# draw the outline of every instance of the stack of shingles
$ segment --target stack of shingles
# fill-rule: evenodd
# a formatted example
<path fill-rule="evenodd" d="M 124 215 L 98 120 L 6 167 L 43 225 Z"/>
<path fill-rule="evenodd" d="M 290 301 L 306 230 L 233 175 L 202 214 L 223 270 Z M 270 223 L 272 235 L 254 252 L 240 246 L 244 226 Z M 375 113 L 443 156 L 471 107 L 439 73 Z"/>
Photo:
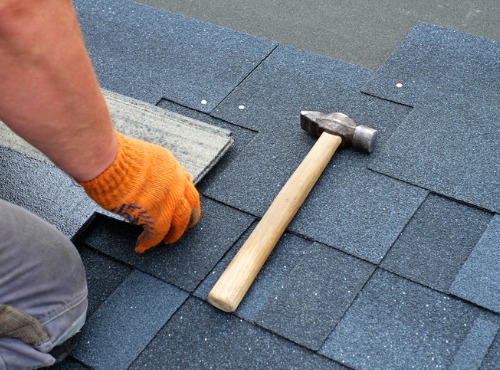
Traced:
<path fill-rule="evenodd" d="M 224 162 L 201 183 L 204 214 L 199 226 L 173 247 L 157 248 L 140 257 L 132 251 L 138 228 L 104 216 L 94 216 L 76 238 L 87 268 L 91 303 L 88 322 L 74 357 L 94 368 L 341 368 L 343 363 L 354 368 L 497 368 L 500 362 L 499 221 L 499 183 L 498 107 L 500 49 L 498 43 L 428 25 L 419 25 L 377 73 L 336 61 L 255 38 L 121 0 L 76 3 L 94 64 L 106 88 L 155 103 L 163 96 L 162 106 L 232 129 L 237 144 Z M 311 194 L 235 315 L 224 314 L 205 303 L 208 291 L 278 191 L 314 141 L 298 128 L 299 110 L 341 111 L 381 132 L 378 148 L 369 157 L 349 151 L 338 153 Z M 211 117 L 184 108 L 211 113 Z"/>

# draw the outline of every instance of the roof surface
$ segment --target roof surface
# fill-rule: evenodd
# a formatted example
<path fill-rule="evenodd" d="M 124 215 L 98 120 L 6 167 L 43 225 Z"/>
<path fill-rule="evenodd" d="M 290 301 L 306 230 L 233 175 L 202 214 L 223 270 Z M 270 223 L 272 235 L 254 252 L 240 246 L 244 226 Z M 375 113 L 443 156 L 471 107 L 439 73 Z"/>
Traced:
<path fill-rule="evenodd" d="M 77 244 L 87 270 L 90 308 L 80 343 L 71 359 L 59 368 L 132 369 L 238 368 L 355 369 L 500 369 L 500 355 L 500 95 L 500 43 L 427 23 L 419 23 L 377 71 L 186 17 L 123 0 L 74 1 L 92 60 L 104 88 L 231 130 L 236 142 L 222 161 L 201 182 L 203 216 L 199 225 L 173 246 L 155 248 L 141 256 L 132 252 L 139 229 L 102 213 L 73 182 L 53 166 L 0 146 L 1 169 L 0 196 L 34 211 L 53 223 Z M 315 141 L 299 128 L 300 110 L 339 111 L 379 131 L 379 143 L 370 156 L 347 150 L 337 153 L 286 232 L 235 314 L 225 314 L 206 303 L 206 295 L 283 185 Z"/>

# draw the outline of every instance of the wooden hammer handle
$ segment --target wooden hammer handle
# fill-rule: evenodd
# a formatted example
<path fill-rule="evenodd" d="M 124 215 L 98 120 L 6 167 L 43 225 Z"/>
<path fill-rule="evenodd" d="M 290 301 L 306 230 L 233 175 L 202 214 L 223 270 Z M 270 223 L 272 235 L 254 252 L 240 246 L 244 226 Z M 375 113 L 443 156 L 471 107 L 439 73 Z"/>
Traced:
<path fill-rule="evenodd" d="M 234 312 L 238 306 L 270 254 L 318 179 L 334 154 L 341 142 L 341 137 L 324 132 L 296 170 L 283 187 L 252 233 L 233 259 L 212 289 L 208 296 L 209 303 L 225 312 Z"/>

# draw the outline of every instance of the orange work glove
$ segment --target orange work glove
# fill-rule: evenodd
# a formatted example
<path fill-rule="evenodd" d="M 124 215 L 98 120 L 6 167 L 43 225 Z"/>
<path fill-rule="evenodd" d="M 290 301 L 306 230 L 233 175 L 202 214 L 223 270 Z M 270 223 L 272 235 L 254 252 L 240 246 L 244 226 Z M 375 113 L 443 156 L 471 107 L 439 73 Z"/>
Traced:
<path fill-rule="evenodd" d="M 85 190 L 88 195 L 103 208 L 117 214 L 134 223 L 142 226 L 143 230 L 137 241 L 135 251 L 141 253 L 161 242 L 170 244 L 178 240 L 187 228 L 194 226 L 198 222 L 200 215 L 200 204 L 199 195 L 188 174 L 176 160 L 170 152 L 161 146 L 129 138 L 118 133 L 118 150 L 114 163 L 96 178 L 87 182 L 78 182 Z"/>

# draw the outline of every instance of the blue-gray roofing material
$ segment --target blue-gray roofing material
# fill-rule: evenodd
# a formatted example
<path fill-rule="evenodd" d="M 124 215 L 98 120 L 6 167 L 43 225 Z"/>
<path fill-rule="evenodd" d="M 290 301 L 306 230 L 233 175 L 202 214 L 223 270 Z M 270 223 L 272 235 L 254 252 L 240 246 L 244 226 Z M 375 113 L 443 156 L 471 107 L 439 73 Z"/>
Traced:
<path fill-rule="evenodd" d="M 87 329 L 83 331 L 82 337 L 74 354 L 78 359 L 93 367 L 105 369 L 125 369 L 133 362 L 188 297 L 188 293 L 171 285 L 135 269 L 123 282 L 93 314 L 88 321 Z M 120 307 L 118 316 L 116 307 Z"/>
<path fill-rule="evenodd" d="M 92 214 L 99 209 L 94 202 L 85 195 L 72 179 L 50 164 L 30 158 L 8 148 L 0 147 L 0 166 L 2 173 L 0 185 L 0 194 L 1 198 L 24 207 L 33 212 L 42 216 L 68 237 L 72 237 Z"/>
<path fill-rule="evenodd" d="M 399 46 L 376 72 L 371 80 L 363 87 L 363 91 L 373 95 L 412 106 L 429 104 L 434 101 L 452 101 L 457 100 L 487 106 L 492 105 L 497 107 L 500 96 L 500 60 L 497 56 L 500 52 L 500 42 L 429 24 L 419 23 Z"/>
<path fill-rule="evenodd" d="M 203 213 L 202 222 L 174 246 L 160 246 L 138 257 L 132 250 L 139 230 L 130 224 L 98 214 L 91 218 L 74 238 L 88 272 L 90 311 L 79 348 L 62 368 L 226 368 L 256 368 L 339 369 L 346 365 L 355 369 L 462 368 L 500 369 L 500 303 L 498 187 L 498 123 L 494 118 L 498 108 L 498 63 L 500 52 L 495 42 L 420 23 L 382 68 L 376 72 L 205 23 L 122 0 L 88 2 L 77 0 L 76 4 L 92 59 L 104 87 L 155 103 L 159 105 L 235 131 L 236 145 L 217 169 L 201 182 Z M 370 157 L 347 150 L 337 154 L 283 237 L 235 315 L 222 313 L 206 303 L 208 291 L 252 230 L 279 189 L 315 141 L 299 129 L 298 115 L 301 110 L 340 111 L 380 131 L 380 143 Z M 0 197 L 33 209 L 71 237 L 97 208 L 72 181 L 51 166 L 1 147 Z M 418 141 L 419 153 L 407 151 L 421 129 L 430 130 L 425 140 Z M 459 170 L 479 161 L 490 165 L 465 174 Z M 467 126 L 463 117 L 482 118 Z M 436 178 L 433 165 L 443 169 Z M 468 142 L 467 150 L 455 146 Z M 492 144 L 483 148 L 484 138 Z"/>
<path fill-rule="evenodd" d="M 452 293 L 458 296 L 500 313 L 500 250 L 499 246 L 500 234 L 500 216 L 496 215 L 492 221 L 456 277 L 450 289 Z"/>
<path fill-rule="evenodd" d="M 381 263 L 382 267 L 404 277 L 445 293 L 449 293 L 451 285 L 486 229 L 493 216 L 489 213 L 436 195 L 430 195 L 414 215 Z"/>
<path fill-rule="evenodd" d="M 125 0 L 97 0 L 90 2 L 83 0 L 75 0 L 74 4 L 76 8 L 91 58 L 104 88 L 154 104 L 158 103 L 162 97 L 202 111 L 210 111 L 276 47 L 275 42 L 236 32 L 220 27 L 141 5 Z"/>
<path fill-rule="evenodd" d="M 302 347 L 290 343 L 285 339 L 271 333 L 257 326 L 231 315 L 222 314 L 214 308 L 197 298 L 190 298 L 162 329 L 132 366 L 131 369 L 161 369 L 165 368 L 180 369 L 216 369 L 220 368 L 233 369 L 301 369 L 321 370 L 325 369 L 340 370 L 342 366 Z"/>
<path fill-rule="evenodd" d="M 83 243 L 106 254 L 142 270 L 154 276 L 177 286 L 189 292 L 193 292 L 207 274 L 214 268 L 217 263 L 246 230 L 255 218 L 242 212 L 207 199 L 202 199 L 203 218 L 198 225 L 198 229 L 187 231 L 182 240 L 171 246 L 153 249 L 146 255 L 140 255 L 134 252 L 135 242 L 141 231 L 139 227 L 132 227 L 117 220 L 105 218 L 102 222 L 96 221 L 93 229 L 89 236 L 83 240 Z"/>
<path fill-rule="evenodd" d="M 347 365 L 357 369 L 417 368 L 421 369 L 438 368 L 450 368 L 453 363 L 457 363 L 457 368 L 468 368 L 463 366 L 471 361 L 462 355 L 463 350 L 473 355 L 476 365 L 480 365 L 482 359 L 498 332 L 499 327 L 498 317 L 487 313 L 483 318 L 483 312 L 478 308 L 438 292 L 401 278 L 379 269 L 370 280 L 326 342 L 320 352 Z M 480 336 L 486 339 L 479 342 L 472 341 L 468 336 Z M 477 351 L 470 351 L 472 346 Z M 459 360 L 466 363 L 458 364 Z"/>
<path fill-rule="evenodd" d="M 500 114 L 500 42 L 426 24 L 419 24 L 363 88 L 366 93 L 416 107 L 383 149 L 383 155 L 373 159 L 370 168 L 394 177 L 428 189 L 496 212 L 500 212 L 500 161 L 500 132 L 498 128 L 498 118 Z"/>

